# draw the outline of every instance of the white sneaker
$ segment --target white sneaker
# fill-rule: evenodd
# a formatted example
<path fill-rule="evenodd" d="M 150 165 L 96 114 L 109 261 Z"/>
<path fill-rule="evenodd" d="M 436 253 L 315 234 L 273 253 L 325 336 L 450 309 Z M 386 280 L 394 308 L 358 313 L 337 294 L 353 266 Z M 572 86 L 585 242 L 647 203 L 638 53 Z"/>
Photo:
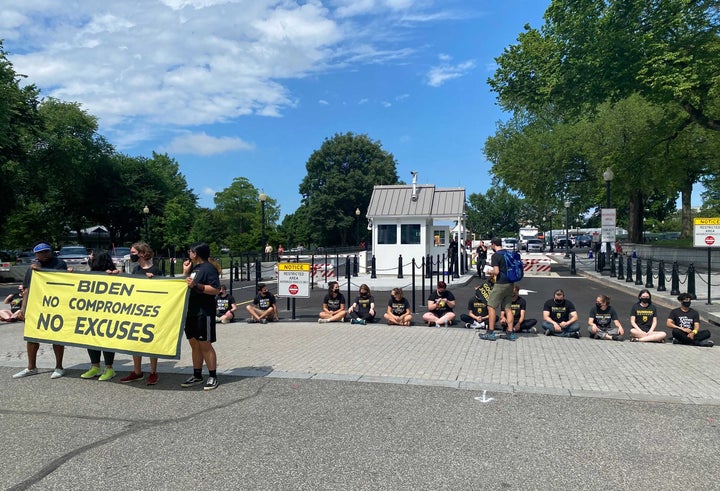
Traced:
<path fill-rule="evenodd" d="M 65 370 L 63 369 L 58 369 L 56 368 L 51 375 L 51 379 L 57 379 L 63 377 L 65 374 Z"/>
<path fill-rule="evenodd" d="M 320 318 L 319 320 L 318 318 L 318 323 L 322 324 L 324 323 L 328 323 L 330 322 L 329 319 Z"/>
<path fill-rule="evenodd" d="M 221 322 L 223 324 L 227 324 L 229 322 L 228 318 L 224 317 L 222 317 Z"/>
<path fill-rule="evenodd" d="M 484 324 L 477 321 L 474 321 L 471 327 L 475 329 L 480 329 L 485 326 L 484 325 Z"/>
<path fill-rule="evenodd" d="M 21 371 L 13 375 L 13 378 L 21 378 L 37 374 L 38 372 L 37 368 L 31 369 L 26 368 Z"/>

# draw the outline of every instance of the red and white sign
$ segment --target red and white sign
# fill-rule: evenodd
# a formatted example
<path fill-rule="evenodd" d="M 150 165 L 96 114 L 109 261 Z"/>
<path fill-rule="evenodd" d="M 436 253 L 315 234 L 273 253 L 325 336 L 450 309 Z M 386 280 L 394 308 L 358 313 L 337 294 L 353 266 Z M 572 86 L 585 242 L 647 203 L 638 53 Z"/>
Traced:
<path fill-rule="evenodd" d="M 715 248 L 720 247 L 720 218 L 693 218 L 694 228 L 694 247 L 711 247 Z"/>
<path fill-rule="evenodd" d="M 293 283 L 288 286 L 288 291 L 292 296 L 297 295 L 298 291 L 299 293 L 299 289 L 298 285 Z"/>
<path fill-rule="evenodd" d="M 282 262 L 278 264 L 278 296 L 284 296 L 298 298 L 310 298 L 310 287 L 311 265 L 307 263 L 298 263 Z"/>

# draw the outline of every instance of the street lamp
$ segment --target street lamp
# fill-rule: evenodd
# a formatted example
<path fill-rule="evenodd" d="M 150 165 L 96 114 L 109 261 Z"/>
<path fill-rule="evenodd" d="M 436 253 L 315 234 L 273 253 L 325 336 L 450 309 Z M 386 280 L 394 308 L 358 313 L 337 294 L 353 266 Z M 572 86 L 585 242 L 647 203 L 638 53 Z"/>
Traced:
<path fill-rule="evenodd" d="M 148 225 L 150 208 L 146 205 L 143 209 L 142 211 L 144 216 L 145 228 L 145 236 L 144 238 L 145 242 L 149 243 L 149 229 Z"/>
<path fill-rule="evenodd" d="M 261 253 L 264 261 L 265 257 L 264 255 L 265 247 L 265 204 L 268 196 L 264 192 L 264 190 L 261 190 L 259 197 L 261 204 Z"/>
<path fill-rule="evenodd" d="M 360 209 L 356 208 L 355 212 L 356 218 L 356 245 L 359 247 L 360 242 L 359 237 L 359 220 L 361 213 Z"/>
<path fill-rule="evenodd" d="M 565 237 L 565 250 L 566 248 L 565 258 L 570 258 L 569 251 L 569 246 L 570 242 L 569 235 L 569 209 L 571 204 L 570 201 L 565 201 L 564 205 L 566 210 Z"/>
<path fill-rule="evenodd" d="M 611 183 L 614 177 L 613 170 L 609 167 L 607 167 L 603 174 L 603 178 L 605 182 L 606 186 L 606 207 L 607 209 L 611 208 Z M 609 266 L 611 259 L 611 251 L 610 242 L 608 239 L 606 242 L 606 262 Z"/>

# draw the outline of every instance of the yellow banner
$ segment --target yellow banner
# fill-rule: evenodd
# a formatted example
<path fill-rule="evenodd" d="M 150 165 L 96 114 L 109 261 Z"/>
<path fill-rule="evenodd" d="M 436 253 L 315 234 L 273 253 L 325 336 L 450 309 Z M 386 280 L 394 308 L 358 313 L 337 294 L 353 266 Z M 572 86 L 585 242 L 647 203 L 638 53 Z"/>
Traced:
<path fill-rule="evenodd" d="M 24 335 L 26 341 L 43 342 L 164 358 L 179 358 L 187 303 L 188 289 L 184 279 L 147 278 L 139 276 L 111 275 L 103 273 L 74 273 L 33 270 L 27 305 Z"/>
<path fill-rule="evenodd" d="M 278 263 L 278 271 L 310 271 L 310 263 L 284 263 L 280 262 L 282 263 Z"/>
<path fill-rule="evenodd" d="M 720 225 L 720 218 L 694 218 L 693 221 L 694 225 Z"/>

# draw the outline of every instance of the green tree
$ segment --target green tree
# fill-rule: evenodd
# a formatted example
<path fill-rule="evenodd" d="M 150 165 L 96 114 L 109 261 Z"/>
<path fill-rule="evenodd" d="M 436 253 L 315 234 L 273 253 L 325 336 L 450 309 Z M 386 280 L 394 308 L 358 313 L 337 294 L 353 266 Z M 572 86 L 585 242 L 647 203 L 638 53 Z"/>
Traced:
<path fill-rule="evenodd" d="M 505 186 L 493 186 L 484 194 L 473 193 L 468 197 L 469 205 L 467 211 L 468 216 L 467 221 L 468 230 L 474 231 L 480 238 L 487 239 L 497 236 L 517 236 L 519 232 L 522 206 L 521 199 L 511 193 Z"/>
<path fill-rule="evenodd" d="M 311 239 L 319 245 L 346 245 L 354 242 L 355 224 L 356 217 L 355 211 L 358 207 L 363 214 L 367 210 L 374 185 L 389 184 L 398 184 L 398 179 L 395 159 L 391 154 L 383 150 L 380 143 L 372 140 L 366 135 L 338 134 L 324 141 L 320 148 L 311 155 L 306 165 L 307 174 L 298 188 L 304 197 L 303 203 L 306 211 Z"/>

